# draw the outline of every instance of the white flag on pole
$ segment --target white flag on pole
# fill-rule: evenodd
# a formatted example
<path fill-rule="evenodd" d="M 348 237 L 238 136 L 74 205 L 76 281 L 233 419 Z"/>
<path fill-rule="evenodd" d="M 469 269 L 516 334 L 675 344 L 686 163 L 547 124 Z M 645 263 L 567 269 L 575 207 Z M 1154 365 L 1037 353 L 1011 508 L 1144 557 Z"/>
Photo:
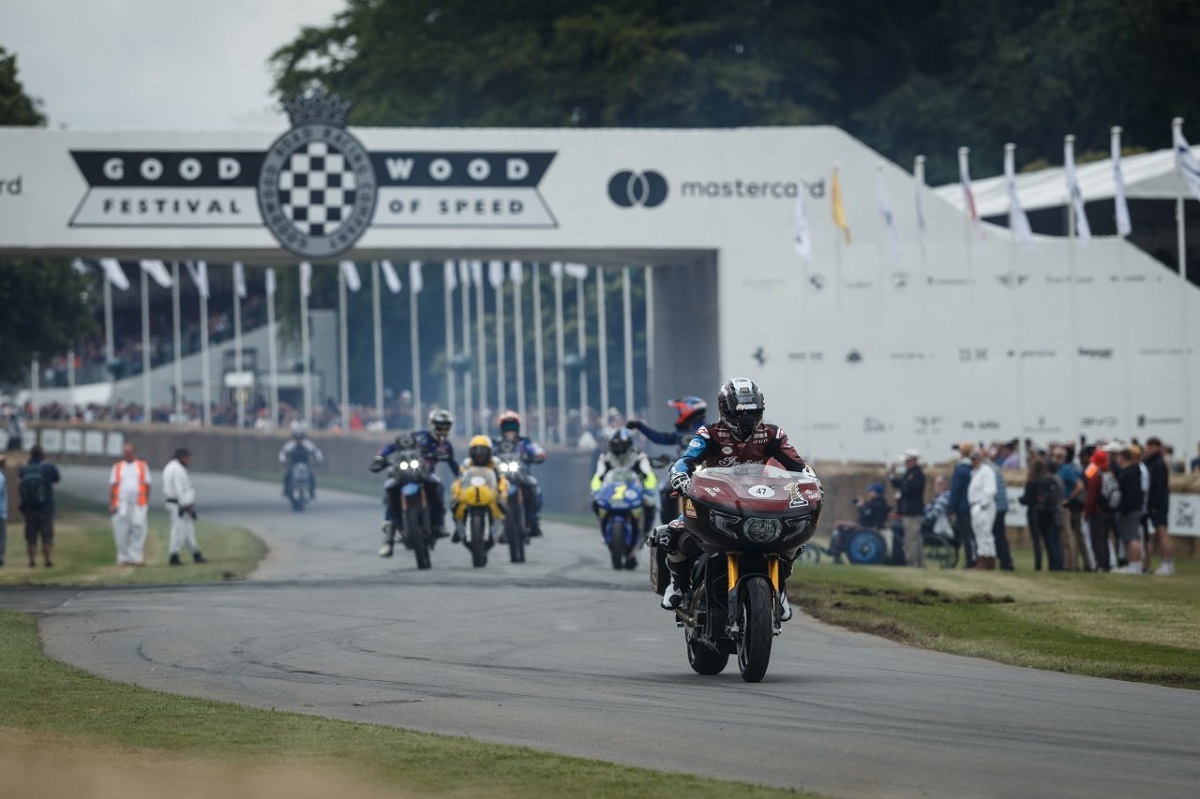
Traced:
<path fill-rule="evenodd" d="M 273 268 L 269 268 L 266 270 L 265 283 L 265 287 L 267 295 L 275 295 L 277 286 L 276 283 L 276 276 Z"/>
<path fill-rule="evenodd" d="M 483 279 L 483 265 L 481 260 L 472 260 L 470 263 L 470 277 L 474 288 L 479 289 L 482 287 Z"/>
<path fill-rule="evenodd" d="M 980 220 L 971 184 L 969 169 L 969 147 L 959 147 L 960 179 L 964 194 L 966 208 L 973 226 L 980 240 L 985 240 L 986 236 Z"/>
<path fill-rule="evenodd" d="M 417 260 L 412 260 L 409 264 L 410 291 L 414 294 L 420 294 L 423 288 L 422 263 Z"/>
<path fill-rule="evenodd" d="M 886 227 L 892 251 L 893 260 L 899 261 L 902 254 L 902 246 L 891 203 L 885 187 L 882 166 L 877 171 L 877 197 L 878 209 Z"/>
<path fill-rule="evenodd" d="M 812 241 L 810 224 L 807 215 L 804 195 L 806 191 L 802 182 L 798 191 L 794 208 L 794 243 L 797 254 L 807 262 L 811 262 L 812 254 Z"/>
<path fill-rule="evenodd" d="M 1174 147 L 1176 155 L 1176 168 L 1188 189 L 1196 199 L 1200 201 L 1200 165 L 1193 154 L 1189 145 L 1182 133 L 1181 124 L 1174 127 Z"/>
<path fill-rule="evenodd" d="M 1121 155 L 1120 136 L 1122 129 L 1118 126 L 1114 126 L 1111 130 L 1111 156 L 1113 167 L 1115 218 L 1118 235 L 1126 238 L 1133 231 L 1125 194 L 1125 190 L 1121 165 Z"/>
<path fill-rule="evenodd" d="M 347 287 L 351 292 L 358 292 L 361 288 L 361 280 L 354 261 L 348 260 L 343 260 L 339 262 L 339 266 L 344 276 Z"/>
<path fill-rule="evenodd" d="M 1076 224 L 1076 233 L 1079 243 L 1084 244 L 1088 243 L 1092 237 L 1089 224 L 1086 216 L 1082 194 L 1078 182 L 1075 168 L 1074 153 L 1074 136 L 1067 136 L 1064 145 L 1064 159 L 1065 173 L 1068 191 L 1073 206 Z"/>
<path fill-rule="evenodd" d="M 311 293 L 312 266 L 310 262 L 300 262 L 300 287 L 301 295 L 304 299 L 310 297 Z"/>
<path fill-rule="evenodd" d="M 1010 229 L 1020 244 L 1027 249 L 1032 249 L 1033 245 L 1032 232 L 1027 216 L 1020 203 L 1015 180 L 1015 145 L 1007 144 L 1005 148 L 1004 165 L 1005 182 L 1009 201 L 1009 219 Z"/>
<path fill-rule="evenodd" d="M 236 292 L 239 298 L 244 299 L 248 296 L 248 293 L 244 267 L 241 262 L 233 262 L 233 274 Z"/>
<path fill-rule="evenodd" d="M 205 261 L 194 262 L 188 261 L 185 264 L 188 272 L 194 284 L 202 296 L 206 299 L 210 298 L 207 274 L 207 265 Z"/>
<path fill-rule="evenodd" d="M 496 290 L 500 290 L 504 282 L 504 265 L 502 261 L 498 260 L 491 260 L 489 263 L 489 272 L 488 277 L 490 285 Z"/>
<path fill-rule="evenodd" d="M 561 279 L 563 272 L 563 266 L 561 262 L 552 262 L 550 265 L 550 274 L 555 278 Z"/>
<path fill-rule="evenodd" d="M 158 285 L 164 288 L 170 288 L 173 284 L 170 274 L 167 271 L 164 263 L 160 260 L 140 260 L 140 268 L 153 278 Z"/>
<path fill-rule="evenodd" d="M 522 263 L 517 260 L 512 260 L 509 265 L 509 280 L 515 285 L 521 285 L 523 282 L 523 274 Z"/>
<path fill-rule="evenodd" d="M 925 186 L 925 159 L 924 155 L 917 155 L 914 161 L 914 196 L 919 239 L 924 245 L 926 230 L 926 220 L 923 197 L 923 190 Z"/>
<path fill-rule="evenodd" d="M 449 293 L 455 290 L 458 284 L 454 260 L 446 260 L 444 263 L 444 275 L 445 291 Z"/>
<path fill-rule="evenodd" d="M 588 275 L 588 268 L 586 265 L 577 263 L 567 263 L 564 268 L 566 273 L 577 280 L 585 280 Z"/>
<path fill-rule="evenodd" d="M 458 260 L 458 281 L 464 288 L 465 291 L 469 285 L 471 280 L 470 267 L 470 263 L 466 260 Z"/>
<path fill-rule="evenodd" d="M 71 265 L 73 270 L 80 275 L 87 274 L 88 268 L 84 261 L 79 258 L 72 259 Z"/>
<path fill-rule="evenodd" d="M 130 284 L 117 259 L 111 258 L 100 258 L 99 263 L 105 274 L 108 281 L 114 286 L 120 290 L 129 290 Z"/>
<path fill-rule="evenodd" d="M 384 259 L 379 262 L 388 289 L 394 294 L 399 293 L 403 288 L 402 283 L 394 268 L 393 264 L 388 260 Z"/>

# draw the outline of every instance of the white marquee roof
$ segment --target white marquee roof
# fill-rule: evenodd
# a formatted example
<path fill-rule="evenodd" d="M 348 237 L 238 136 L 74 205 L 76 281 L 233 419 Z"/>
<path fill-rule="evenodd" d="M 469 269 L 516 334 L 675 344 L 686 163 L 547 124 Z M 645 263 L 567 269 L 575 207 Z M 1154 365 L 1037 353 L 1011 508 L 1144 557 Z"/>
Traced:
<path fill-rule="evenodd" d="M 1182 184 L 1175 170 L 1175 157 L 1172 148 L 1154 152 L 1122 157 L 1121 164 L 1127 199 L 1175 199 Z M 1017 190 L 1022 207 L 1031 210 L 1064 206 L 1069 202 L 1064 167 L 1055 167 L 1016 176 Z M 1114 179 L 1111 158 L 1076 166 L 1081 191 L 1086 202 L 1110 199 L 1114 196 Z M 972 181 L 977 211 L 982 218 L 1008 214 L 1009 203 L 1003 174 L 993 177 Z M 960 182 L 933 188 L 935 194 L 961 211 L 965 205 Z M 1191 149 L 1200 158 L 1200 146 Z"/>

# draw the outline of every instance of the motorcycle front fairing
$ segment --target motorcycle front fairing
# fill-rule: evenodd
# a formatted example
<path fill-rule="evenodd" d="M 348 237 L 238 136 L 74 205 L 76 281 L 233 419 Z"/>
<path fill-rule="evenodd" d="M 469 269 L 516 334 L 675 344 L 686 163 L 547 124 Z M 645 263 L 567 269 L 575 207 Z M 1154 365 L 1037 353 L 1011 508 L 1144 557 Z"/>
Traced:
<path fill-rule="evenodd" d="M 683 505 L 684 523 L 703 551 L 711 555 L 734 552 L 772 554 L 789 552 L 812 539 L 820 512 L 823 493 L 819 481 L 813 476 L 763 464 L 745 464 L 733 467 L 716 467 L 696 472 L 691 481 Z"/>

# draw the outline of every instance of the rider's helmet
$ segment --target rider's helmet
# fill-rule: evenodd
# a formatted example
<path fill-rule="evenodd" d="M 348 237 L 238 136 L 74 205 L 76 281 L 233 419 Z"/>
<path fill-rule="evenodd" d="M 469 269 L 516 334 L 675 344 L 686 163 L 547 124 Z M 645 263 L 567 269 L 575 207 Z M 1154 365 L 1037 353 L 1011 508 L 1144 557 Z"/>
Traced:
<path fill-rule="evenodd" d="M 735 437 L 742 441 L 747 440 L 762 419 L 764 406 L 764 397 L 756 384 L 751 380 L 744 378 L 733 378 L 722 385 L 717 400 L 720 417 L 731 429 Z"/>
<path fill-rule="evenodd" d="M 299 421 L 293 421 L 290 426 L 291 434 L 293 438 L 300 440 L 305 437 L 305 427 L 303 423 Z"/>
<path fill-rule="evenodd" d="M 519 414 L 512 410 L 507 410 L 498 417 L 497 424 L 502 435 L 512 432 L 517 435 L 520 433 L 521 419 Z"/>
<path fill-rule="evenodd" d="M 468 453 L 471 463 L 477 466 L 487 466 L 491 464 L 492 460 L 492 444 L 490 438 L 484 435 L 476 435 L 469 441 Z"/>
<path fill-rule="evenodd" d="M 439 439 L 443 439 L 448 436 L 453 425 L 454 420 L 453 416 L 448 410 L 442 409 L 435 409 L 429 414 L 428 421 L 432 433 Z"/>
<path fill-rule="evenodd" d="M 686 431 L 691 430 L 695 423 L 704 419 L 708 406 L 705 400 L 696 396 L 686 396 L 671 400 L 667 405 L 677 410 L 678 414 L 674 424 L 676 429 L 680 431 Z"/>
<path fill-rule="evenodd" d="M 616 456 L 623 456 L 632 448 L 632 438 L 629 430 L 622 427 L 615 430 L 609 440 L 609 449 L 610 453 Z"/>

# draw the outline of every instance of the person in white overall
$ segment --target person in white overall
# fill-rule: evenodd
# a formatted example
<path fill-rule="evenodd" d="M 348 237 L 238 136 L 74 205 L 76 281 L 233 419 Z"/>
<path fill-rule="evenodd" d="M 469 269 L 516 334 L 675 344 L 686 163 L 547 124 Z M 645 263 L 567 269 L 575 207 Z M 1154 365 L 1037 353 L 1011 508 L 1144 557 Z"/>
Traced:
<path fill-rule="evenodd" d="M 162 478 L 167 513 L 171 522 L 169 552 L 169 564 L 173 566 L 183 565 L 179 554 L 185 546 L 191 552 L 194 563 L 207 563 L 200 551 L 195 538 L 195 493 L 187 470 L 190 460 L 191 452 L 185 448 L 175 449 L 174 457 L 164 468 Z"/>
<path fill-rule="evenodd" d="M 147 531 L 147 518 L 149 494 L 152 481 L 150 471 L 145 461 L 135 459 L 135 445 L 126 442 L 123 449 L 123 459 L 114 464 L 110 477 L 111 498 L 110 507 L 116 550 L 116 559 L 119 566 L 144 566 L 144 548 Z"/>

